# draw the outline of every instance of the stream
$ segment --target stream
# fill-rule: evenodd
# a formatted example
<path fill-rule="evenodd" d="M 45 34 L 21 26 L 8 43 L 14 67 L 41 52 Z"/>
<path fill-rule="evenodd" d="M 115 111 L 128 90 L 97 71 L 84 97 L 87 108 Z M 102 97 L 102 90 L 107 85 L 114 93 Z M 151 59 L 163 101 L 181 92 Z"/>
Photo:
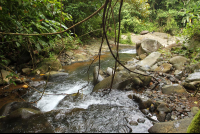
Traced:
<path fill-rule="evenodd" d="M 68 76 L 60 76 L 56 78 L 49 80 L 45 93 L 41 100 L 40 99 L 36 105 L 42 112 L 52 112 L 51 116 L 48 116 L 48 121 L 55 132 L 61 132 L 63 133 L 74 132 L 78 133 L 83 132 L 100 132 L 98 133 L 107 132 L 105 133 L 121 132 L 144 133 L 148 133 L 148 129 L 153 125 L 151 121 L 145 117 L 143 113 L 139 109 L 137 103 L 127 97 L 130 94 L 134 91 L 123 91 L 112 89 L 110 93 L 102 97 L 100 93 L 94 93 L 90 94 L 94 86 L 92 83 L 93 76 L 92 72 L 94 67 L 98 65 L 98 59 L 90 66 L 89 77 L 89 83 L 88 80 L 88 76 L 87 71 L 91 61 L 79 62 L 63 67 L 68 74 Z M 122 63 L 136 56 L 136 50 L 129 47 L 120 50 L 119 54 L 120 60 Z M 113 58 L 109 52 L 107 52 L 101 56 L 101 68 L 104 72 L 107 67 L 113 67 L 115 62 Z M 46 81 L 33 81 L 30 85 L 35 85 L 37 90 L 42 91 Z M 33 92 L 29 97 L 29 101 L 34 101 L 40 98 L 41 94 L 37 92 Z M 137 125 L 134 125 L 129 122 L 136 122 Z M 54 95 L 56 94 L 68 94 L 66 95 Z M 137 120 L 145 120 L 141 123 Z M 79 90 L 79 94 L 72 94 L 78 92 Z"/>

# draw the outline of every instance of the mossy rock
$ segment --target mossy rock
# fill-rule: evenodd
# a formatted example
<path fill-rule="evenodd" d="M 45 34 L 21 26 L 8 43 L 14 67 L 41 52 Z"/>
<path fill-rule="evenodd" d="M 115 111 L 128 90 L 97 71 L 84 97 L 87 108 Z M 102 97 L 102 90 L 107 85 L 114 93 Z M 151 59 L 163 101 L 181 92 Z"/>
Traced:
<path fill-rule="evenodd" d="M 200 109 L 198 112 L 194 117 L 192 121 L 187 130 L 187 133 L 200 133 Z"/>
<path fill-rule="evenodd" d="M 33 72 L 33 73 L 37 73 L 38 69 L 40 72 L 41 73 L 43 74 L 49 71 L 48 68 L 49 70 L 49 65 L 51 67 L 51 71 L 59 71 L 57 70 L 62 69 L 62 66 L 60 60 L 56 59 L 56 57 L 51 57 L 53 58 L 46 58 L 42 61 L 39 63 L 38 68 L 36 68 Z"/>

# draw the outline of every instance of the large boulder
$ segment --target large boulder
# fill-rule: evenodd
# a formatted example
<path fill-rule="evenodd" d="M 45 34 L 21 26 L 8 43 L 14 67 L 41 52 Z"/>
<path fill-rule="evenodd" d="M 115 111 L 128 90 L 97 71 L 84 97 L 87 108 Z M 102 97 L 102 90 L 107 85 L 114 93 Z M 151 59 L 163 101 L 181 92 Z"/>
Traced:
<path fill-rule="evenodd" d="M 174 66 L 176 70 L 182 70 L 184 66 L 184 63 L 187 62 L 187 58 L 186 58 L 182 56 L 176 56 L 172 58 L 168 61 L 172 64 L 174 65 L 172 66 Z"/>
<path fill-rule="evenodd" d="M 136 49 L 137 55 L 142 55 L 140 54 L 147 53 L 148 54 L 156 51 L 160 48 L 162 47 L 161 42 L 160 44 L 157 40 L 151 39 L 145 39 L 139 43 L 136 44 Z"/>
<path fill-rule="evenodd" d="M 51 57 L 53 58 L 45 58 L 43 61 L 39 63 L 38 68 L 37 67 L 34 71 L 34 73 L 40 72 L 39 73 L 45 74 L 48 70 L 49 72 L 49 65 L 51 67 L 51 71 L 59 71 L 57 70 L 62 69 L 62 67 L 61 63 L 59 59 L 56 59 L 56 57 Z"/>
<path fill-rule="evenodd" d="M 116 72 L 115 75 L 113 82 L 112 88 L 115 89 L 125 89 L 127 85 L 130 85 L 130 83 L 132 87 L 141 86 L 146 86 L 150 83 L 151 79 L 151 76 L 144 76 L 140 74 L 133 73 L 121 72 Z M 100 89 L 106 89 L 110 87 L 112 79 L 112 76 L 110 76 L 106 78 L 101 81 L 97 84 L 95 86 L 93 89 L 93 92 L 97 92 Z"/>
<path fill-rule="evenodd" d="M 173 84 L 171 85 L 166 85 L 162 87 L 162 93 L 166 94 L 177 93 L 187 93 L 184 87 L 178 84 Z"/>
<path fill-rule="evenodd" d="M 198 112 L 194 117 L 191 123 L 187 129 L 187 133 L 200 133 L 200 109 Z"/>
<path fill-rule="evenodd" d="M 162 122 L 154 124 L 155 125 L 151 127 L 148 131 L 150 133 L 186 133 L 187 131 L 187 129 L 190 124 L 192 120 L 192 118 L 187 118 L 183 119 L 174 121 Z"/>
<path fill-rule="evenodd" d="M 144 59 L 138 62 L 137 64 L 143 67 L 149 66 L 148 67 L 154 66 L 153 65 L 158 61 L 156 60 L 160 57 L 161 53 L 158 52 L 154 52 L 149 55 Z"/>

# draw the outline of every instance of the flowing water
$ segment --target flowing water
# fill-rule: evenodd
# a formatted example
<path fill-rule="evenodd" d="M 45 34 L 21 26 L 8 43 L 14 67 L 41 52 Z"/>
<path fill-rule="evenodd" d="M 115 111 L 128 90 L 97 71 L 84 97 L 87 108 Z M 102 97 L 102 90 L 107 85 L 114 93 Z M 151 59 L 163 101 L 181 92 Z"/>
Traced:
<path fill-rule="evenodd" d="M 94 66 L 98 65 L 98 58 L 93 64 L 89 72 L 89 83 L 88 80 L 88 76 L 87 71 L 91 61 L 82 62 L 74 63 L 70 65 L 63 67 L 69 75 L 67 76 L 62 76 L 49 80 L 45 93 L 41 100 L 38 101 L 37 106 L 39 108 L 44 112 L 53 111 L 60 111 L 54 113 L 54 115 L 48 118 L 48 121 L 53 124 L 54 131 L 59 132 L 128 132 L 147 133 L 149 128 L 152 126 L 152 122 L 146 118 L 140 111 L 137 104 L 132 100 L 126 97 L 134 91 L 121 91 L 113 89 L 109 94 L 102 97 L 100 93 L 96 93 L 90 94 L 94 86 L 92 84 L 92 74 Z M 135 49 L 130 49 L 130 47 L 121 49 L 119 54 L 120 56 L 120 61 L 123 62 L 135 57 L 136 52 Z M 108 67 L 113 67 L 115 63 L 110 53 L 106 53 L 101 56 L 101 69 L 104 70 Z M 42 91 L 44 86 L 45 81 L 36 81 L 31 84 L 35 85 L 38 84 L 37 90 Z M 140 123 L 136 126 L 128 124 L 131 121 L 136 121 L 140 118 L 146 119 L 144 123 Z M 34 92 L 31 97 L 29 97 L 30 101 L 34 101 L 38 99 L 41 94 Z M 69 111 L 74 111 L 73 114 L 69 114 L 68 115 Z M 54 95 L 56 94 L 69 94 L 67 95 Z M 72 94 L 78 92 L 79 90 L 79 94 Z"/>

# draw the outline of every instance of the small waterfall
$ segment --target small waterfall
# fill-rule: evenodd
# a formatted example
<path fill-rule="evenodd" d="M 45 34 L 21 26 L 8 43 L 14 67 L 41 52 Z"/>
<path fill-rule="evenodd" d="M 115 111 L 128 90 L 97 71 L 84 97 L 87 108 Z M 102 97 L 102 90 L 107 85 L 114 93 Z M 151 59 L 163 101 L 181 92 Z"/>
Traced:
<path fill-rule="evenodd" d="M 96 125 L 94 124 L 88 128 L 80 129 L 78 128 L 73 131 L 78 132 L 122 132 L 118 131 L 120 128 L 115 131 L 115 126 L 117 120 L 118 124 L 120 122 L 126 118 L 127 118 L 126 125 L 130 121 L 137 121 L 138 118 L 145 118 L 145 123 L 140 123 L 136 126 L 129 126 L 127 130 L 130 128 L 135 132 L 142 132 L 147 133 L 152 124 L 140 111 L 137 104 L 132 100 L 127 97 L 133 91 L 126 92 L 113 89 L 109 94 L 102 97 L 101 98 L 99 93 L 90 94 L 93 88 L 92 83 L 87 81 L 87 73 L 88 65 L 83 63 L 82 66 L 78 67 L 75 71 L 69 73 L 69 76 L 65 77 L 60 77 L 48 83 L 45 93 L 41 100 L 38 101 L 37 106 L 41 111 L 45 112 L 53 110 L 68 110 L 76 108 L 80 108 L 87 109 L 90 113 L 88 116 L 85 112 L 78 113 L 83 115 L 79 117 L 71 115 L 70 117 L 67 117 L 68 121 L 72 124 L 68 126 L 71 131 L 71 127 L 75 128 L 78 126 L 76 125 L 73 126 L 73 122 L 77 122 L 77 124 L 81 124 L 77 120 L 83 121 L 82 116 L 86 116 L 87 120 L 87 123 L 91 124 L 96 122 Z M 136 50 L 128 49 L 120 50 L 120 59 L 124 60 L 128 60 L 134 57 L 136 53 Z M 106 69 L 108 67 L 114 67 L 114 61 L 111 55 L 108 54 L 108 58 L 103 60 L 101 64 L 102 69 Z M 38 99 L 41 94 L 34 92 L 32 96 L 30 97 L 30 101 L 34 101 Z M 74 99 L 72 94 L 78 92 L 78 89 L 80 94 L 78 99 Z M 99 63 L 94 63 L 89 74 L 90 78 L 92 78 L 93 67 Z M 78 119 L 75 121 L 68 119 L 73 117 Z M 60 120 L 66 120 L 65 114 Z M 103 106 L 110 106 L 111 111 Z M 105 125 L 105 123 L 112 124 L 111 127 Z M 106 121 L 101 121 L 101 117 L 102 115 L 104 119 Z M 100 111 L 97 110 L 97 111 L 92 107 L 97 107 Z M 43 90 L 43 88 L 38 88 L 39 92 Z M 60 122 L 60 127 L 65 125 Z M 100 131 L 100 127 L 106 128 Z M 54 95 L 56 94 L 66 94 L 64 95 Z M 101 116 L 100 110 L 105 112 L 103 112 Z M 100 116 L 97 118 L 92 116 Z M 66 130 L 61 131 L 68 132 L 66 128 Z M 117 126 L 123 126 L 123 124 L 119 125 Z M 122 130 L 126 130 L 124 127 Z M 113 113 L 111 112 L 113 108 Z M 56 117 L 59 115 L 57 113 Z M 61 118 L 61 116 L 58 117 Z"/>

